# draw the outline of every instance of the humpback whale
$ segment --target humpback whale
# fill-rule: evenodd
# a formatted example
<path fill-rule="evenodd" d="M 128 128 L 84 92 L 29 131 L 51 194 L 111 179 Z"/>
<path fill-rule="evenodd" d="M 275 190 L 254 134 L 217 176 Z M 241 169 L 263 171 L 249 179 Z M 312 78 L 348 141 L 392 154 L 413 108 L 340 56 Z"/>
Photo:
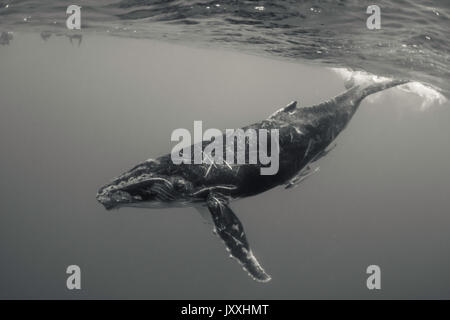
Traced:
<path fill-rule="evenodd" d="M 326 155 L 332 142 L 347 125 L 363 99 L 368 95 L 409 82 L 405 80 L 389 80 L 365 85 L 355 85 L 343 93 L 325 102 L 309 107 L 298 107 L 296 102 L 292 102 L 285 107 L 280 109 L 264 120 L 241 129 L 279 129 L 279 171 L 273 175 L 260 175 L 261 164 L 223 165 L 211 166 L 211 164 L 174 164 L 169 154 L 142 162 L 113 180 L 99 189 L 96 198 L 107 210 L 123 207 L 140 207 L 153 208 L 193 206 L 212 223 L 214 233 L 222 239 L 231 256 L 239 262 L 252 278 L 265 283 L 271 279 L 252 252 L 242 224 L 229 205 L 232 200 L 256 195 L 280 185 L 290 188 L 296 185 L 311 173 L 311 164 Z M 204 146 L 211 141 L 204 141 L 199 143 Z"/>

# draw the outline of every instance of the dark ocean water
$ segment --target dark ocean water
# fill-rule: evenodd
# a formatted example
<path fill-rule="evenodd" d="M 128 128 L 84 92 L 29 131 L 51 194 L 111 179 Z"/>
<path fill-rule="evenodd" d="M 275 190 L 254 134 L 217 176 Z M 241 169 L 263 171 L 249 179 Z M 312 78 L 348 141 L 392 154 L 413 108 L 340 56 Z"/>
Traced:
<path fill-rule="evenodd" d="M 82 5 L 82 32 L 103 32 L 129 37 L 166 39 L 191 44 L 231 48 L 258 54 L 293 59 L 304 59 L 332 66 L 363 70 L 372 74 L 417 80 L 439 87 L 447 96 L 450 91 L 450 45 L 448 38 L 450 31 L 450 2 L 445 0 L 418 0 L 376 1 L 381 9 L 381 29 L 374 31 L 366 28 L 367 8 L 374 1 L 345 0 L 327 1 L 319 0 L 253 1 L 143 0 L 102 0 L 58 1 L 0 0 L 0 27 L 4 33 L 20 29 L 41 29 L 47 37 L 52 32 L 65 33 L 65 8 L 70 4 Z"/>

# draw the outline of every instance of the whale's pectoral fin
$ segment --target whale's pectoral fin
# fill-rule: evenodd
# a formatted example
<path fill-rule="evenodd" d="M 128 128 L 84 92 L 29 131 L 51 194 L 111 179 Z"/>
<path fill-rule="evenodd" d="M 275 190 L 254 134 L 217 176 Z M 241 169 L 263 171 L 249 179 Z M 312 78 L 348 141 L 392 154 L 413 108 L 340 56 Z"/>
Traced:
<path fill-rule="evenodd" d="M 224 242 L 228 251 L 230 252 L 231 256 L 238 260 L 243 267 L 249 274 L 253 278 L 258 281 L 265 282 L 269 281 L 272 278 L 266 273 L 253 254 L 248 243 L 242 224 L 238 218 L 229 207 L 225 198 L 219 194 L 210 194 L 207 201 L 207 205 L 212 217 L 216 233 Z"/>
<path fill-rule="evenodd" d="M 295 176 L 285 184 L 285 189 L 289 189 L 295 187 L 296 187 L 302 182 L 313 174 L 320 171 L 320 167 L 315 167 L 313 168 L 309 165 L 303 169 Z"/>
<path fill-rule="evenodd" d="M 327 147 L 326 149 L 319 153 L 310 160 L 309 164 L 302 169 L 297 175 L 292 178 L 285 184 L 285 188 L 287 189 L 295 187 L 297 187 L 300 183 L 313 174 L 320 171 L 320 167 L 318 166 L 313 166 L 318 160 L 325 156 L 335 148 L 337 144 L 336 143 L 330 147 Z"/>

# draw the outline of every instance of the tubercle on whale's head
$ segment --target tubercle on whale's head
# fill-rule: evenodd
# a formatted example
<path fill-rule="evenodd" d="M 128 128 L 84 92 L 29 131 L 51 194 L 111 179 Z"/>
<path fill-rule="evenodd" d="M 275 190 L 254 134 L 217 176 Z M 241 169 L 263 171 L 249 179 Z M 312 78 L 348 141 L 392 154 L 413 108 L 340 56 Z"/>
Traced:
<path fill-rule="evenodd" d="M 186 200 L 186 196 L 192 192 L 192 184 L 181 176 L 175 175 L 167 175 L 160 173 L 161 169 L 160 164 L 155 160 L 149 160 L 138 165 L 132 169 L 124 173 L 99 189 L 96 198 L 107 210 L 116 209 L 123 207 L 165 207 L 177 202 Z"/>

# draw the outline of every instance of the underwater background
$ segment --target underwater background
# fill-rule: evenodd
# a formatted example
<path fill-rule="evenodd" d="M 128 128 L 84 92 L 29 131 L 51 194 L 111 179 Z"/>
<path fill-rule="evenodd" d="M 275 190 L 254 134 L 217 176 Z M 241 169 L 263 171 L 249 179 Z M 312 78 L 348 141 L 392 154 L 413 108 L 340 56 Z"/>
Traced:
<path fill-rule="evenodd" d="M 0 298 L 107 298 L 170 299 L 450 298 L 450 225 L 449 186 L 450 176 L 449 31 L 450 3 L 446 1 L 376 1 L 381 8 L 381 30 L 366 29 L 368 1 L 88 1 L 0 1 Z M 382 92 L 365 99 L 345 131 L 336 139 L 337 147 L 319 162 L 320 170 L 294 189 L 279 188 L 230 204 L 244 226 L 253 251 L 272 278 L 268 284 L 254 283 L 226 253 L 225 248 L 193 208 L 154 210 L 125 208 L 107 213 L 94 197 L 100 185 L 141 161 L 171 152 L 170 134 L 176 128 L 192 129 L 194 120 L 203 120 L 204 128 L 238 128 L 265 118 L 294 99 L 302 106 L 317 104 L 344 91 L 349 79 L 354 82 L 376 80 L 382 77 L 413 79 L 411 84 Z M 66 7 L 72 3 L 82 6 L 82 30 L 66 30 Z M 66 267 L 73 264 L 81 266 L 83 289 L 70 291 L 66 287 Z M 366 267 L 373 264 L 381 266 L 382 290 L 366 289 Z"/>

